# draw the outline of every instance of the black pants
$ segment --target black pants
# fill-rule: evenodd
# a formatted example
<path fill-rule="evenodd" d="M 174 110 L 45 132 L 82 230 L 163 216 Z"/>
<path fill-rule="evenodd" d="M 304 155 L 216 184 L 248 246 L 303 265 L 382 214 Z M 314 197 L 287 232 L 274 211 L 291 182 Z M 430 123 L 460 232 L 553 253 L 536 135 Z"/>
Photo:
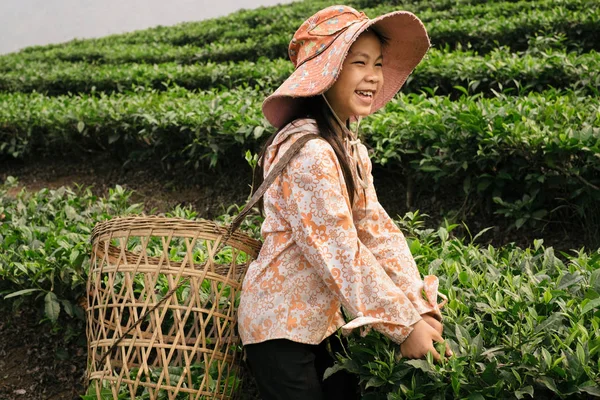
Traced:
<path fill-rule="evenodd" d="M 342 344 L 336 335 L 332 335 L 318 345 L 309 345 L 282 339 L 271 340 L 260 343 L 245 346 L 248 365 L 254 377 L 263 400 L 353 400 L 359 398 L 358 377 L 345 371 L 338 371 L 323 382 L 322 378 L 325 370 L 335 363 L 327 349 L 327 342 L 331 345 L 333 353 L 342 352 Z"/>

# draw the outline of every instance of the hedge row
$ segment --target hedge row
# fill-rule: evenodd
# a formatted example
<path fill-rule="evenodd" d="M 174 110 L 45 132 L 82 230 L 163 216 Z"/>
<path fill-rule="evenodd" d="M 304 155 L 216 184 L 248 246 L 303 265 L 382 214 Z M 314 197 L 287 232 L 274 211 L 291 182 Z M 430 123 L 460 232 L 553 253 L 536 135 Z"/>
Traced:
<path fill-rule="evenodd" d="M 427 24 L 432 43 L 436 47 L 446 47 L 452 49 L 470 48 L 483 53 L 488 52 L 500 46 L 507 46 L 513 51 L 521 51 L 527 49 L 536 36 L 564 36 L 564 48 L 569 51 L 581 51 L 600 50 L 600 10 L 570 11 L 565 8 L 557 7 L 550 10 L 541 11 L 533 10 L 507 18 L 499 17 L 490 21 L 486 19 L 443 20 L 434 20 Z M 225 43 L 215 42 L 199 47 L 190 45 L 176 46 L 159 42 L 152 42 L 140 44 L 117 44 L 109 43 L 97 44 L 86 41 L 77 46 L 47 49 L 34 52 L 15 53 L 0 58 L 0 70 L 6 70 L 6 65 L 14 63 L 16 58 L 22 62 L 41 61 L 59 61 L 101 63 L 156 63 L 175 62 L 185 64 L 210 61 L 216 62 L 235 61 L 256 61 L 259 57 L 276 58 L 287 58 L 287 50 L 291 33 L 277 35 L 256 35 L 243 41 L 235 40 Z"/>
<path fill-rule="evenodd" d="M 233 41 L 245 41 L 251 38 L 273 35 L 290 37 L 293 32 L 304 20 L 319 9 L 331 5 L 324 2 L 297 2 L 283 8 L 273 7 L 238 13 L 226 17 L 205 21 L 181 24 L 171 27 L 160 27 L 119 35 L 113 35 L 97 39 L 78 41 L 57 45 L 61 48 L 73 48 L 87 43 L 97 45 L 162 43 L 180 46 L 184 45 L 223 44 Z M 440 10 L 431 9 L 432 2 L 406 3 L 402 5 L 402 9 L 416 13 L 425 23 L 442 20 L 459 20 L 479 18 L 494 19 L 500 17 L 509 17 L 531 10 L 531 1 L 520 1 L 514 3 L 500 2 L 466 5 Z M 541 0 L 536 3 L 536 10 L 541 11 L 559 7 L 572 11 L 588 10 L 591 5 L 590 0 Z M 368 16 L 373 17 L 398 9 L 399 6 L 389 2 L 370 6 L 363 10 Z"/>
<path fill-rule="evenodd" d="M 214 42 L 224 43 L 233 40 L 244 41 L 255 36 L 278 35 L 292 36 L 290 30 L 301 25 L 310 15 L 329 4 L 310 4 L 304 5 L 296 8 L 294 5 L 284 10 L 269 9 L 256 15 L 252 18 L 242 16 L 229 19 L 226 24 L 219 23 L 215 24 L 193 23 L 177 26 L 163 35 L 157 36 L 151 31 L 139 32 L 129 37 L 119 36 L 112 38 L 123 43 L 143 43 L 159 41 L 175 45 L 198 44 Z M 453 19 L 508 17 L 527 10 L 531 4 L 528 0 L 514 3 L 499 2 L 491 4 L 487 3 L 471 5 L 467 4 L 461 6 L 444 9 L 431 9 L 432 2 L 404 3 L 401 9 L 416 13 L 424 23 L 438 20 Z M 559 5 L 575 11 L 585 9 L 590 0 L 566 0 L 558 3 L 552 0 L 542 0 L 535 6 L 539 10 L 545 10 L 553 8 Z M 397 4 L 384 3 L 376 5 L 370 5 L 366 8 L 359 8 L 372 18 L 400 8 Z"/>
<path fill-rule="evenodd" d="M 600 210 L 594 206 L 600 199 L 600 102 L 597 97 L 580 96 L 574 93 L 561 95 L 545 92 L 541 94 L 533 93 L 517 98 L 500 95 L 496 98 L 486 99 L 475 96 L 452 101 L 447 97 L 426 97 L 413 94 L 402 96 L 389 103 L 383 113 L 376 113 L 361 124 L 368 141 L 374 148 L 373 160 L 400 170 L 420 187 L 453 188 L 466 196 L 465 204 L 476 204 L 510 218 L 515 228 L 541 226 L 551 220 L 555 211 L 566 220 L 573 217 L 600 222 Z"/>
<path fill-rule="evenodd" d="M 396 221 L 405 232 L 421 274 L 434 274 L 440 277 L 440 291 L 448 296 L 449 301 L 444 310 L 444 336 L 455 354 L 438 364 L 432 363 L 431 358 L 424 360 L 399 359 L 397 346 L 373 330 L 365 339 L 355 334 L 349 338 L 349 348 L 328 374 L 344 368 L 359 376 L 363 399 L 448 399 L 459 398 L 482 399 L 515 398 L 555 398 L 580 399 L 589 395 L 600 396 L 600 377 L 598 359 L 600 348 L 600 251 L 575 252 L 557 257 L 551 247 L 545 248 L 541 240 L 536 240 L 530 249 L 484 247 L 452 237 L 453 225 L 428 230 L 422 229 L 423 222 L 414 213 Z M 88 190 L 74 191 L 64 188 L 53 190 L 44 189 L 36 193 L 23 190 L 14 198 L 5 195 L 17 182 L 11 179 L 0 187 L 0 288 L 1 301 L 19 303 L 29 296 L 29 303 L 45 310 L 46 320 L 53 324 L 40 324 L 41 329 L 64 330 L 66 326 L 75 331 L 73 337 L 84 330 L 84 316 L 80 304 L 84 298 L 91 251 L 89 236 L 95 223 L 112 217 L 141 213 L 142 205 L 130 204 L 131 193 L 119 187 L 112 189 L 106 198 L 98 198 Z M 195 211 L 178 207 L 167 215 L 188 219 L 199 218 Z M 249 218 L 244 230 L 258 234 L 262 218 Z M 230 214 L 217 219 L 231 221 Z M 179 254 L 175 244 L 170 254 Z M 165 290 L 159 282 L 154 289 Z"/>
<path fill-rule="evenodd" d="M 241 87 L 257 87 L 266 92 L 272 91 L 286 79 L 293 70 L 293 65 L 287 60 L 280 59 L 272 60 L 264 59 L 255 63 L 250 61 L 235 63 L 210 63 L 184 66 L 172 63 L 159 64 L 91 65 L 63 62 L 50 63 L 46 62 L 24 62 L 14 65 L 11 72 L 0 75 L 0 91 L 15 92 L 37 92 L 53 95 L 73 93 L 107 92 L 127 92 L 141 86 L 165 91 L 171 83 L 192 90 L 204 90 L 214 88 L 233 89 Z M 523 94 L 533 91 L 542 91 L 551 87 L 563 89 L 580 89 L 589 94 L 597 94 L 600 86 L 600 55 L 595 52 L 582 54 L 547 51 L 519 55 L 501 47 L 484 56 L 480 56 L 472 51 L 459 51 L 449 52 L 432 49 L 410 77 L 403 88 L 403 92 L 418 92 L 427 88 L 435 88 L 438 95 L 461 95 L 463 88 L 468 88 L 470 93 L 510 91 L 514 94 Z"/>
<path fill-rule="evenodd" d="M 290 37 L 294 29 L 302 24 L 310 14 L 299 15 L 296 19 L 285 14 L 282 16 L 256 26 L 252 24 L 242 24 L 229 31 L 222 32 L 219 38 L 208 41 L 203 38 L 202 34 L 203 30 L 199 29 L 199 35 L 195 36 L 196 31 L 189 25 L 184 31 L 183 37 L 170 43 L 177 45 L 200 45 L 204 43 L 223 44 L 234 41 L 244 41 L 257 37 L 264 37 L 272 35 Z M 426 27 L 436 26 L 438 21 L 453 21 L 459 23 L 466 20 L 474 20 L 481 19 L 494 20 L 498 18 L 510 19 L 531 10 L 531 4 L 528 0 L 515 3 L 486 3 L 473 6 L 456 7 L 448 10 L 439 11 L 425 10 L 416 5 L 403 8 L 416 14 L 424 23 Z M 536 3 L 536 11 L 540 12 L 554 9 L 559 7 L 566 11 L 571 11 L 575 12 L 589 9 L 591 5 L 589 0 L 568 0 L 561 3 L 551 0 L 543 0 Z M 398 9 L 398 6 L 382 5 L 377 7 L 364 10 L 367 15 L 372 18 Z M 146 40 L 140 43 L 155 42 L 153 36 L 149 35 Z M 438 44 L 434 30 L 432 34 L 435 44 Z M 440 25 L 441 31 L 445 33 L 444 25 Z"/>
<path fill-rule="evenodd" d="M 373 163 L 392 166 L 422 185 L 459 187 L 472 204 L 479 204 L 511 218 L 517 228 L 526 225 L 535 226 L 548 220 L 555 205 L 569 205 L 566 214 L 582 216 L 593 212 L 592 206 L 600 197 L 600 100 L 571 93 L 543 92 L 516 98 L 503 95 L 490 99 L 474 96 L 452 101 L 447 97 L 419 95 L 402 95 L 389 103 L 384 111 L 365 119 L 362 126 L 368 144 L 374 148 Z M 208 161 L 211 166 L 230 159 L 241 159 L 241 152 L 248 148 L 256 152 L 266 132 L 272 131 L 260 113 L 261 96 L 253 90 L 193 93 L 180 89 L 164 92 L 141 92 L 136 94 L 108 96 L 48 97 L 38 94 L 0 94 L 0 155 L 21 158 L 45 154 L 71 154 L 89 151 L 111 151 L 128 160 L 150 155 L 170 160 L 182 160 L 196 167 Z M 497 204 L 482 203 L 482 198 Z"/>
<path fill-rule="evenodd" d="M 18 158 L 29 156 L 33 150 L 51 153 L 58 150 L 67 150 L 74 145 L 87 149 L 99 148 L 92 143 L 108 147 L 127 145 L 156 147 L 156 151 L 162 152 L 177 149 L 174 139 L 188 137 L 183 143 L 186 147 L 195 141 L 214 135 L 214 142 L 202 150 L 198 147 L 194 155 L 203 157 L 210 149 L 219 154 L 227 154 L 234 143 L 252 147 L 263 137 L 264 130 L 272 130 L 262 116 L 260 109 L 262 95 L 251 88 L 223 92 L 209 91 L 195 93 L 176 87 L 167 91 L 141 90 L 136 93 L 107 95 L 102 93 L 87 95 L 50 97 L 40 94 L 0 93 L 0 122 L 2 130 L 3 156 L 12 155 Z M 594 146 L 579 132 L 587 125 L 596 129 L 600 103 L 597 98 L 582 96 L 577 93 L 548 91 L 514 99 L 505 95 L 490 99 L 483 99 L 478 96 L 451 101 L 448 97 L 420 95 L 400 95 L 388 104 L 387 108 L 365 119 L 361 126 L 373 141 L 388 134 L 397 135 L 396 124 L 410 130 L 409 136 L 423 139 L 423 132 L 440 128 L 439 135 L 449 136 L 450 128 L 462 132 L 462 128 L 454 126 L 439 127 L 440 121 L 454 121 L 459 117 L 472 121 L 477 118 L 481 124 L 470 128 L 472 134 L 502 142 L 497 134 L 514 135 L 516 128 L 520 126 L 525 148 L 533 148 L 541 143 L 532 141 L 537 136 L 554 140 L 570 132 L 577 133 L 577 146 Z M 14 153 L 7 151 L 6 143 L 12 139 L 23 141 L 22 150 Z M 393 158 L 384 153 L 376 160 L 382 164 Z M 167 150 L 160 139 L 163 134 L 173 146 Z M 494 120 L 497 115 L 486 112 L 488 108 L 498 110 L 500 119 Z M 402 119 L 410 113 L 412 125 Z M 509 129 L 508 122 L 516 124 Z M 541 125 L 532 126 L 533 121 Z M 377 126 L 379 120 L 385 121 Z"/>
<path fill-rule="evenodd" d="M 232 147 L 256 143 L 268 125 L 262 116 L 258 106 L 260 94 L 251 88 L 235 91 L 194 93 L 181 88 L 173 88 L 168 91 L 144 90 L 134 93 L 112 95 L 100 94 L 48 97 L 40 94 L 0 93 L 0 156 L 20 158 L 36 155 L 64 154 L 93 151 L 109 151 L 124 158 L 136 157 L 139 152 L 186 160 L 196 166 L 208 158 L 212 166 L 225 154 L 230 154 Z"/>

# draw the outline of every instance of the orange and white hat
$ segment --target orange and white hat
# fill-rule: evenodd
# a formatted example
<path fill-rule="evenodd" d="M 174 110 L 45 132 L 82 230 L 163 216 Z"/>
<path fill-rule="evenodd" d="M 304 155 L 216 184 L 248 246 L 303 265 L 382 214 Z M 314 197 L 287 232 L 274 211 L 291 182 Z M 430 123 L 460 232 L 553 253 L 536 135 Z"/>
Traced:
<path fill-rule="evenodd" d="M 371 112 L 377 111 L 396 95 L 410 74 L 422 59 L 431 45 L 424 24 L 412 13 L 405 11 L 395 11 L 370 20 L 364 13 L 347 6 L 336 5 L 319 11 L 303 23 L 293 36 L 289 46 L 289 56 L 295 67 L 294 71 L 279 87 L 276 91 L 265 99 L 262 106 L 263 113 L 269 122 L 276 128 L 280 128 L 294 116 L 299 114 L 302 98 L 323 94 L 334 84 L 341 71 L 345 57 L 354 41 L 366 30 L 372 27 L 389 40 L 382 49 L 384 86 L 375 96 Z"/>

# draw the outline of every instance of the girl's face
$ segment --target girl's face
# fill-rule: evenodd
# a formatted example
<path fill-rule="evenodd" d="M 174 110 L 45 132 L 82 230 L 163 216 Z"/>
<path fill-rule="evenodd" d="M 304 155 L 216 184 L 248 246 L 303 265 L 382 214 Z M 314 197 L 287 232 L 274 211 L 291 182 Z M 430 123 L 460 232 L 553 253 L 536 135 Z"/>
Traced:
<path fill-rule="evenodd" d="M 342 122 L 346 122 L 351 116 L 369 116 L 376 93 L 382 88 L 383 80 L 381 42 L 373 32 L 366 31 L 353 43 L 343 64 L 342 70 L 334 85 L 324 94 L 335 112 Z"/>

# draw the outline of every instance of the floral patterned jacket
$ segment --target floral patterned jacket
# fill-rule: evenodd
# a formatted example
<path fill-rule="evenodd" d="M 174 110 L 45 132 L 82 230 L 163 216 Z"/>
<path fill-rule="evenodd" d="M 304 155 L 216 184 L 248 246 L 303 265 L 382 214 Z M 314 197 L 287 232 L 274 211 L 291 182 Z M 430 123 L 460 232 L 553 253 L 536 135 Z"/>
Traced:
<path fill-rule="evenodd" d="M 422 280 L 404 236 L 378 202 L 373 184 L 371 163 L 365 145 L 358 144 L 359 158 L 367 177 L 366 196 L 357 194 L 351 207 L 341 168 L 332 147 L 326 141 L 317 139 L 306 143 L 264 195 L 265 220 L 261 228 L 264 243 L 256 260 L 251 263 L 244 280 L 238 315 L 238 324 L 242 342 L 248 344 L 283 338 L 302 343 L 317 344 L 341 327 L 345 334 L 358 327 L 363 327 L 363 335 L 372 327 L 399 343 L 404 341 L 423 314 L 430 313 L 441 319 L 437 298 L 438 278 L 431 275 Z M 300 119 L 281 130 L 265 154 L 264 161 L 265 175 L 296 139 L 305 134 L 319 132 L 313 119 Z M 340 309 L 341 305 L 354 320 L 346 324 Z"/>

